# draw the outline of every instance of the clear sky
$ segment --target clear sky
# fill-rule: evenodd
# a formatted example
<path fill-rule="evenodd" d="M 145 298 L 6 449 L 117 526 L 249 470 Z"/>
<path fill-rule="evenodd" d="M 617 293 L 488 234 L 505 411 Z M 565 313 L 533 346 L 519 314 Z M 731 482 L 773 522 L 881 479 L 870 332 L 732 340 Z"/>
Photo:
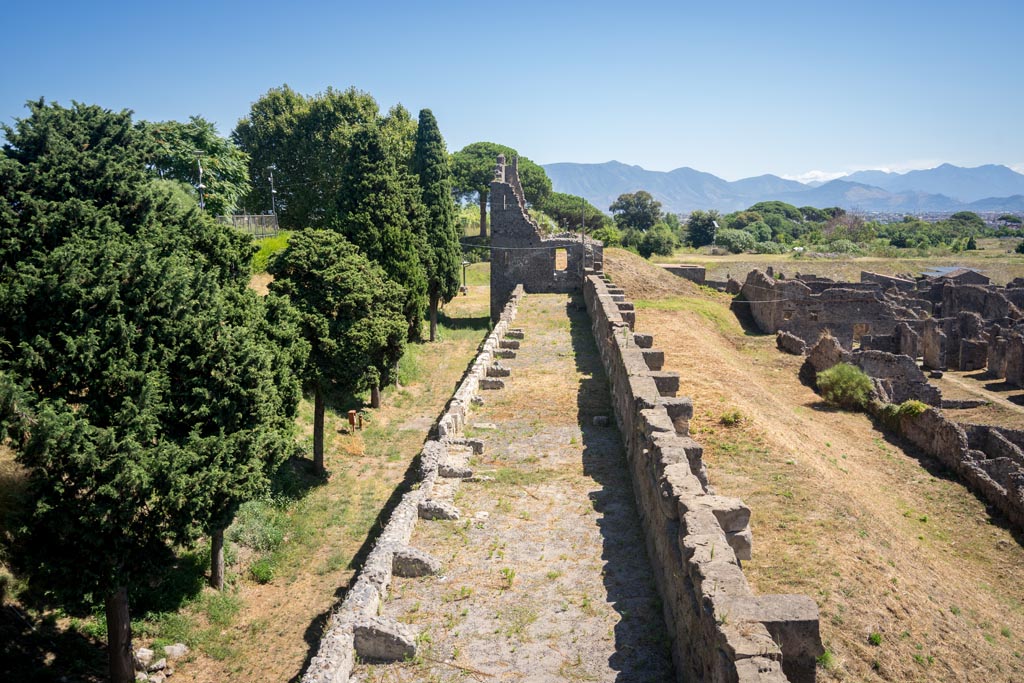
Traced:
<path fill-rule="evenodd" d="M 262 2 L 116 2 L 6 2 L 0 58 L 0 119 L 7 124 L 25 113 L 24 101 L 42 96 L 68 105 L 73 100 L 132 110 L 149 120 L 184 119 L 195 113 L 215 121 L 226 135 L 265 90 L 286 83 L 302 93 L 353 86 L 371 93 L 385 110 L 399 101 L 414 113 L 427 106 L 436 114 L 451 151 L 480 139 L 504 143 L 540 163 L 620 161 L 659 171 L 687 165 L 731 180 L 769 172 L 796 178 L 868 168 L 903 170 L 947 162 L 968 166 L 999 162 L 1024 171 L 1024 4 L 1018 0 L 919 0 L 664 2 L 404 2 Z"/>

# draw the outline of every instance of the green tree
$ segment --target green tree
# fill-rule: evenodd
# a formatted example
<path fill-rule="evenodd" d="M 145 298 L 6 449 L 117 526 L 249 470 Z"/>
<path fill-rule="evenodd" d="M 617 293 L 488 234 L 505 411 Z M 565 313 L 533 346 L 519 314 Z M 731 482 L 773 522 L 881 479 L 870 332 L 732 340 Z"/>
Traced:
<path fill-rule="evenodd" d="M 154 168 L 160 177 L 180 181 L 195 197 L 199 179 L 196 151 L 201 152 L 203 195 L 205 210 L 215 217 L 230 214 L 238 207 L 239 201 L 250 193 L 249 156 L 238 148 L 229 140 L 219 136 L 214 124 L 198 116 L 192 116 L 187 123 L 172 121 L 145 124 L 145 128 L 155 142 L 157 153 L 153 163 Z"/>
<path fill-rule="evenodd" d="M 29 103 L 30 116 L 3 130 L 7 141 L 0 159 L 0 415 L 19 461 L 28 468 L 34 504 L 18 558 L 29 580 L 68 609 L 88 608 L 93 596 L 105 602 L 111 679 L 117 683 L 133 680 L 129 591 L 135 580 L 151 576 L 167 562 L 173 546 L 224 523 L 239 499 L 260 489 L 289 446 L 297 384 L 289 372 L 288 354 L 269 335 L 287 335 L 287 329 L 270 330 L 262 303 L 246 287 L 252 240 L 204 215 L 176 182 L 154 179 L 147 165 L 155 153 L 153 140 L 131 121 L 131 115 L 79 104 L 67 109 L 41 101 Z"/>
<path fill-rule="evenodd" d="M 402 288 L 387 277 L 386 273 L 337 232 L 325 230 L 303 230 L 293 235 L 286 250 L 274 261 L 268 271 L 276 277 L 270 286 L 271 291 L 288 297 L 300 312 L 303 335 L 311 346 L 304 374 L 306 384 L 314 395 L 314 434 L 313 457 L 315 468 L 324 473 L 323 435 L 324 431 L 325 394 L 329 388 L 344 394 L 379 385 L 380 379 L 394 367 L 404 350 L 407 325 L 403 312 L 406 299 Z"/>
<path fill-rule="evenodd" d="M 460 231 L 456 221 L 457 212 L 452 194 L 452 178 L 449 160 L 444 141 L 434 116 L 428 108 L 420 111 L 413 156 L 413 169 L 418 179 L 427 216 L 425 236 L 427 248 L 424 259 L 427 271 L 430 329 L 430 342 L 436 339 L 438 303 L 446 303 L 457 295 L 459 287 L 459 270 L 461 259 Z"/>
<path fill-rule="evenodd" d="M 386 141 L 377 125 L 367 125 L 354 134 L 350 143 L 350 153 L 340 175 L 344 190 L 337 199 L 337 229 L 362 250 L 365 255 L 382 267 L 389 278 L 402 286 L 405 296 L 403 313 L 408 323 L 408 334 L 411 339 L 419 338 L 422 319 L 427 299 L 427 276 L 421 256 L 427 250 L 420 230 L 425 213 L 417 185 L 408 183 L 394 156 L 388 153 Z"/>
<path fill-rule="evenodd" d="M 379 107 L 371 95 L 353 88 L 340 91 L 332 88 L 309 98 L 284 85 L 270 90 L 253 103 L 248 116 L 240 120 L 232 135 L 237 146 L 250 155 L 250 174 L 253 180 L 253 190 L 245 204 L 254 210 L 270 210 L 272 205 L 269 169 L 273 166 L 276 194 L 276 207 L 281 226 L 286 228 L 323 227 L 333 222 L 336 198 L 344 189 L 339 175 L 348 155 L 351 137 L 364 126 L 379 121 Z"/>
<path fill-rule="evenodd" d="M 622 193 L 609 208 L 613 215 L 615 221 L 621 230 L 627 230 L 632 229 L 642 231 L 650 230 L 662 217 L 661 203 L 655 200 L 650 193 L 642 190 L 633 193 Z"/>
<path fill-rule="evenodd" d="M 585 228 L 588 233 L 603 227 L 607 227 L 610 223 L 608 217 L 584 198 L 565 193 L 551 192 L 539 204 L 539 208 L 557 222 L 560 228 L 565 231 L 574 230 L 578 231 L 581 221 L 585 221 Z"/>
<path fill-rule="evenodd" d="M 1011 214 L 1006 213 L 999 216 L 997 220 L 1000 222 L 1020 226 L 1024 221 L 1021 217 Z"/>
<path fill-rule="evenodd" d="M 949 217 L 948 222 L 956 224 L 958 230 L 967 230 L 980 231 L 985 229 L 986 225 L 983 219 L 976 213 L 969 211 L 961 211 L 955 213 Z"/>
<path fill-rule="evenodd" d="M 475 142 L 452 154 L 452 165 L 454 192 L 463 200 L 478 199 L 480 210 L 481 237 L 487 237 L 487 201 L 490 183 L 494 178 L 494 172 L 498 155 L 504 154 L 507 162 L 511 163 L 513 157 L 517 157 L 520 181 L 526 201 L 532 205 L 539 205 L 552 190 L 551 182 L 542 168 L 510 147 L 490 142 Z"/>
<path fill-rule="evenodd" d="M 708 245 L 714 243 L 716 235 L 717 228 L 715 224 L 719 219 L 719 215 L 717 211 L 713 210 L 709 211 L 697 210 L 691 213 L 687 221 L 687 229 L 688 239 L 691 246 L 698 247 Z"/>
<path fill-rule="evenodd" d="M 725 229 L 718 231 L 716 237 L 716 244 L 726 249 L 732 253 L 741 253 L 747 251 L 753 251 L 756 244 L 756 240 L 753 234 L 745 230 Z"/>
<path fill-rule="evenodd" d="M 638 250 L 641 256 L 648 258 L 654 254 L 665 256 L 670 256 L 678 245 L 675 234 L 668 224 L 663 222 L 659 222 L 650 229 L 643 233 L 643 237 L 638 246 Z"/>

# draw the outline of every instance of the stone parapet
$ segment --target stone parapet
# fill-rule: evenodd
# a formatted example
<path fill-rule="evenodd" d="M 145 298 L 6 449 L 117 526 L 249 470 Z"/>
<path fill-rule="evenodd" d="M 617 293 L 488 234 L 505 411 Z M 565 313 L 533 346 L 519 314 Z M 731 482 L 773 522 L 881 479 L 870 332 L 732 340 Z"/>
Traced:
<path fill-rule="evenodd" d="M 688 436 L 688 422 L 693 410 L 689 399 L 669 397 L 678 389 L 679 377 L 651 370 L 651 337 L 632 333 L 633 311 L 622 310 L 618 289 L 608 285 L 605 278 L 591 275 L 585 280 L 584 297 L 598 349 L 609 381 L 615 417 L 622 435 L 649 554 L 664 608 L 678 680 L 718 682 L 814 681 L 816 657 L 823 653 L 818 626 L 818 607 L 806 596 L 754 596 L 740 567 L 740 560 L 751 556 L 750 511 L 740 500 L 716 495 L 708 484 L 700 445 Z"/>

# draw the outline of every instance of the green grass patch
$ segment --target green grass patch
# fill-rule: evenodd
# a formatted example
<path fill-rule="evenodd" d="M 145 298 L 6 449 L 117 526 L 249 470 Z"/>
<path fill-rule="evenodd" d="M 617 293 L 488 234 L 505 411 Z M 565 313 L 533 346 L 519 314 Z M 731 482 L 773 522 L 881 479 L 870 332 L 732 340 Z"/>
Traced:
<path fill-rule="evenodd" d="M 635 300 L 634 305 L 637 310 L 676 311 L 687 311 L 695 313 L 712 323 L 722 335 L 742 335 L 743 331 L 734 314 L 729 310 L 728 303 L 708 299 L 693 297 L 669 297 L 664 299 L 650 300 Z"/>
<path fill-rule="evenodd" d="M 253 241 L 259 247 L 252 261 L 252 273 L 258 273 L 265 272 L 272 257 L 287 248 L 292 231 L 280 231 L 277 236 Z"/>

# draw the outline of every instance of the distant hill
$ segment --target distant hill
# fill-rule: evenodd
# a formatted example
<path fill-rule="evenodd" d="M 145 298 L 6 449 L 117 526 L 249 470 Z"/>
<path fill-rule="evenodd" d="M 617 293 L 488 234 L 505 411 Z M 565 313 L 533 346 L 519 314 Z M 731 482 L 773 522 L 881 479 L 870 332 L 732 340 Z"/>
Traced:
<path fill-rule="evenodd" d="M 966 209 L 980 211 L 1024 211 L 1024 176 L 1004 166 L 990 165 L 966 168 L 945 164 L 934 169 L 899 174 L 880 171 L 860 171 L 830 182 L 806 184 L 769 174 L 730 182 L 708 173 L 685 167 L 666 172 L 650 171 L 638 166 L 611 161 L 599 164 L 556 163 L 543 166 L 557 191 L 580 195 L 604 211 L 623 193 L 646 190 L 662 203 L 665 210 L 678 213 L 714 208 L 724 212 L 740 210 L 760 201 L 781 200 L 800 206 L 836 206 L 868 212 L 940 212 Z"/>

